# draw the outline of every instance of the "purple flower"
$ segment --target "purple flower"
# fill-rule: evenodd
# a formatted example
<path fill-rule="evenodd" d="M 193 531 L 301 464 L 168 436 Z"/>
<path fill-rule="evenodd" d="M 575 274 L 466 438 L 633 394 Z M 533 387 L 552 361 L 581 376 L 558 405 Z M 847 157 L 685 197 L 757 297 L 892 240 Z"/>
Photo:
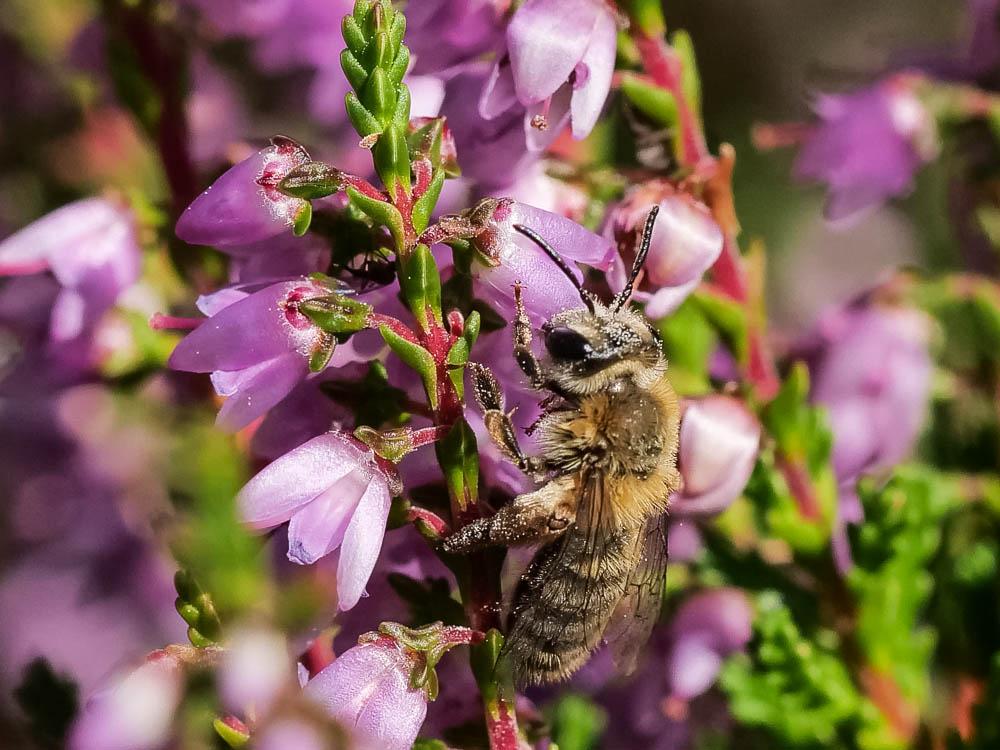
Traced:
<path fill-rule="evenodd" d="M 352 608 L 363 594 L 381 548 L 392 495 L 399 491 L 396 480 L 383 469 L 370 449 L 345 435 L 331 432 L 310 440 L 275 461 L 255 476 L 238 494 L 237 503 L 242 520 L 255 529 L 268 529 L 288 521 L 288 559 L 300 564 L 309 564 L 339 549 L 337 576 L 338 608 L 343 611 Z"/>
<path fill-rule="evenodd" d="M 242 626 L 229 637 L 217 675 L 218 687 L 224 706 L 232 712 L 260 715 L 267 713 L 280 692 L 292 681 L 294 672 L 285 639 L 279 632 L 258 627 Z"/>
<path fill-rule="evenodd" d="M 666 181 L 654 181 L 636 188 L 611 212 L 604 234 L 615 239 L 619 247 L 636 247 L 650 209 L 655 203 L 660 209 L 653 231 L 649 253 L 644 269 L 644 279 L 632 299 L 647 302 L 645 313 L 652 319 L 659 319 L 674 311 L 700 283 L 702 276 L 718 258 L 723 246 L 723 233 L 706 206 L 691 196 L 680 192 Z M 624 258 L 617 255 L 608 279 L 612 289 L 617 292 L 623 288 L 634 257 Z"/>
<path fill-rule="evenodd" d="M 849 95 L 822 95 L 814 106 L 820 121 L 806 137 L 794 166 L 794 174 L 799 179 L 823 182 L 828 185 L 829 195 L 825 211 L 827 218 L 836 221 L 848 219 L 893 197 L 904 195 L 910 190 L 915 173 L 937 150 L 933 121 L 913 92 L 906 78 L 897 75 Z"/>
<path fill-rule="evenodd" d="M 737 588 L 720 588 L 696 594 L 684 602 L 670 626 L 672 644 L 667 657 L 668 680 L 672 699 L 685 702 L 705 692 L 714 683 L 725 657 L 744 647 L 750 641 L 753 612 L 745 594 Z"/>
<path fill-rule="evenodd" d="M 609 93 L 616 52 L 616 21 L 609 6 L 599 0 L 527 0 L 515 13 L 507 29 L 507 54 L 497 62 L 480 100 L 480 112 L 484 118 L 492 118 L 508 110 L 517 102 L 527 107 L 525 125 L 529 148 L 542 151 L 569 122 L 574 138 L 584 138 L 594 127 Z"/>
<path fill-rule="evenodd" d="M 155 658 L 151 657 L 147 662 L 104 692 L 94 696 L 72 728 L 69 743 L 70 750 L 154 750 L 163 746 L 170 737 L 175 712 L 182 694 L 182 666 L 179 660 L 161 651 Z"/>
<path fill-rule="evenodd" d="M 740 495 L 752 472 L 757 456 L 761 431 L 760 423 L 742 401 L 732 397 L 720 395 L 711 395 L 703 398 L 687 401 L 680 431 L 679 466 L 684 482 L 683 489 L 672 497 L 672 511 L 678 514 L 710 514 L 720 512 L 726 508 Z"/>
<path fill-rule="evenodd" d="M 133 284 L 140 274 L 141 252 L 137 241 L 134 217 L 130 210 L 112 201 L 101 198 L 90 198 L 74 202 L 52 212 L 0 242 L 0 276 L 29 274 L 50 270 L 62 288 L 54 303 L 49 324 L 49 336 L 54 341 L 62 342 L 74 339 L 94 327 L 101 316 L 110 308 L 125 289 Z"/>
<path fill-rule="evenodd" d="M 833 439 L 832 462 L 840 489 L 833 541 L 834 556 L 841 571 L 851 567 L 851 555 L 845 524 L 861 522 L 863 511 L 853 485 L 861 474 L 890 468 L 907 456 L 920 432 L 929 400 L 932 365 L 928 348 L 931 324 L 918 310 L 871 302 L 867 294 L 852 303 L 826 312 L 802 349 L 810 366 L 813 401 L 826 407 Z"/>
<path fill-rule="evenodd" d="M 473 240 L 476 247 L 493 265 L 474 267 L 474 274 L 483 290 L 484 296 L 494 302 L 506 313 L 513 313 L 513 285 L 520 283 L 526 308 L 535 319 L 545 320 L 561 310 L 583 306 L 578 291 L 554 263 L 536 244 L 513 228 L 516 223 L 534 230 L 568 261 L 574 261 L 606 270 L 612 262 L 614 249 L 610 242 L 564 217 L 510 200 L 500 200 L 488 227 Z"/>
<path fill-rule="evenodd" d="M 299 305 L 306 300 L 329 295 L 331 290 L 311 280 L 300 279 L 273 284 L 251 294 L 232 289 L 202 299 L 202 307 L 210 312 L 211 317 L 190 333 L 176 347 L 168 363 L 172 369 L 193 372 L 211 372 L 213 384 L 218 394 L 229 397 L 219 412 L 218 423 L 228 429 L 235 430 L 244 427 L 280 401 L 309 374 L 309 360 L 314 353 L 330 343 L 327 335 L 299 310 Z M 354 358 L 353 348 L 345 347 L 335 352 L 329 366 L 335 366 Z"/>
<path fill-rule="evenodd" d="M 426 715 L 428 695 L 424 689 L 411 687 L 411 674 L 417 665 L 417 656 L 389 637 L 381 636 L 371 642 L 363 643 L 348 650 L 315 676 L 305 687 L 305 695 L 320 704 L 332 718 L 353 731 L 356 741 L 361 748 L 376 750 L 410 750 Z"/>
<path fill-rule="evenodd" d="M 498 45 L 502 36 L 501 13 L 499 4 L 492 0 L 424 0 L 407 6 L 407 27 L 406 42 L 410 49 L 413 60 L 412 72 L 419 75 L 431 73 L 439 73 L 462 63 L 478 58 Z"/>
<path fill-rule="evenodd" d="M 441 114 L 446 117 L 455 141 L 458 159 L 464 179 L 477 183 L 487 193 L 501 190 L 515 181 L 523 169 L 537 160 L 537 154 L 528 153 L 524 123 L 525 109 L 515 102 L 512 109 L 485 118 L 477 108 L 468 106 L 469 100 L 478 97 L 489 77 L 489 69 L 485 63 L 474 63 L 464 67 L 447 82 Z"/>
<path fill-rule="evenodd" d="M 813 335 L 811 363 L 813 401 L 826 407 L 834 439 L 833 456 L 834 469 L 841 484 L 853 481 L 859 474 L 892 467 L 910 452 L 922 426 L 929 398 L 932 365 L 928 349 L 930 330 L 929 322 L 923 314 L 914 309 L 870 302 L 863 299 L 849 305 L 829 311 L 822 316 Z"/>
<path fill-rule="evenodd" d="M 253 243 L 276 236 L 295 224 L 310 207 L 309 201 L 285 195 L 276 186 L 293 168 L 308 160 L 308 152 L 289 138 L 275 138 L 272 145 L 259 151 L 226 171 L 183 212 L 176 225 L 177 236 L 186 242 L 223 247 Z"/>

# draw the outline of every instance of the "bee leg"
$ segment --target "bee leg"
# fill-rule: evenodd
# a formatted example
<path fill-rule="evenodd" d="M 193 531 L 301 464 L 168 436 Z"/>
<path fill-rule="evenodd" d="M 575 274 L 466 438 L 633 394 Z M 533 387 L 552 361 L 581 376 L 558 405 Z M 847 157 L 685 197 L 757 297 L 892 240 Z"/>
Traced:
<path fill-rule="evenodd" d="M 531 349 L 532 335 L 532 328 L 523 301 L 520 283 L 515 283 L 514 291 L 516 314 L 513 326 L 514 349 L 515 357 L 520 368 L 529 377 L 532 387 L 542 390 L 545 386 L 545 380 L 539 363 Z"/>
<path fill-rule="evenodd" d="M 533 492 L 520 495 L 490 518 L 479 519 L 465 526 L 443 541 L 443 551 L 454 554 L 464 554 L 489 546 L 512 546 L 552 541 L 562 533 L 575 521 L 576 511 L 573 491 L 562 482 L 556 480 Z"/>
<path fill-rule="evenodd" d="M 485 426 L 493 441 L 506 459 L 517 466 L 524 473 L 533 477 L 540 477 L 545 472 L 538 458 L 526 456 L 518 443 L 517 435 L 509 414 L 504 411 L 504 397 L 498 381 L 489 369 L 479 363 L 471 363 L 475 394 L 483 414 Z"/>

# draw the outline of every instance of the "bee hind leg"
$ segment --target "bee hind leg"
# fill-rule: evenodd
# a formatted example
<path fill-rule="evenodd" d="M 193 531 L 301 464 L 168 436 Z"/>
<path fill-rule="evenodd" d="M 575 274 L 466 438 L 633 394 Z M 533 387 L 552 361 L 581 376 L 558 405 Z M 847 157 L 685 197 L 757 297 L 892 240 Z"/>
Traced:
<path fill-rule="evenodd" d="M 539 459 L 525 455 L 519 444 L 515 430 L 508 413 L 504 411 L 504 397 L 498 381 L 489 369 L 479 363 L 471 363 L 475 394 L 483 414 L 485 426 L 493 441 L 507 460 L 516 465 L 524 473 L 532 477 L 539 477 L 545 472 Z"/>
<path fill-rule="evenodd" d="M 573 493 L 559 481 L 553 481 L 533 492 L 520 495 L 491 517 L 479 519 L 463 527 L 443 541 L 442 547 L 445 552 L 456 554 L 466 554 L 488 546 L 515 546 L 525 544 L 550 542 L 560 535 L 575 521 L 576 509 L 573 503 Z"/>

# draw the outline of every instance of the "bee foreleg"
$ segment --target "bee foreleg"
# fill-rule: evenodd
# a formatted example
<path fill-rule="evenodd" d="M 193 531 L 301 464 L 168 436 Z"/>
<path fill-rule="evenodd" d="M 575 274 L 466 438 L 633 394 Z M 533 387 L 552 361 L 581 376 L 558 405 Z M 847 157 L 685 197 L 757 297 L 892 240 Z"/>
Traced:
<path fill-rule="evenodd" d="M 487 546 L 511 546 L 552 541 L 575 521 L 576 509 L 573 502 L 574 496 L 561 482 L 555 481 L 535 491 L 521 495 L 490 518 L 479 519 L 465 526 L 443 541 L 444 552 L 456 554 L 465 554 Z"/>
<path fill-rule="evenodd" d="M 516 361 L 524 373 L 529 377 L 532 387 L 540 389 L 545 388 L 545 379 L 540 365 L 531 348 L 532 336 L 531 324 L 523 302 L 520 283 L 515 283 L 514 288 L 516 314 L 513 326 L 514 350 Z"/>

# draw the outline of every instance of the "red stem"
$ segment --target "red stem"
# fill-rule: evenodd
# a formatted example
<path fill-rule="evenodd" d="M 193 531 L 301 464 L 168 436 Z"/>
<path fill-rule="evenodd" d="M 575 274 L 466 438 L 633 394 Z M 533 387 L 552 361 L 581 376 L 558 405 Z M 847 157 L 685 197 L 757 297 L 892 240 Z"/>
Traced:
<path fill-rule="evenodd" d="M 731 208 L 731 184 L 727 182 L 724 196 L 719 196 L 722 205 L 710 205 L 725 233 L 725 240 L 721 254 L 711 270 L 716 286 L 745 308 L 748 320 L 749 355 L 745 375 L 761 399 L 768 400 L 777 393 L 779 382 L 763 324 L 758 322 L 751 306 L 750 291 L 736 238 L 738 228 L 734 217 L 725 215 Z M 645 68 L 653 82 L 671 93 L 676 101 L 681 132 L 681 152 L 678 157 L 682 165 L 692 169 L 702 166 L 709 160 L 719 163 L 710 155 L 697 113 L 692 111 L 683 92 L 681 62 L 662 37 L 653 37 L 637 31 L 634 38 Z"/>

